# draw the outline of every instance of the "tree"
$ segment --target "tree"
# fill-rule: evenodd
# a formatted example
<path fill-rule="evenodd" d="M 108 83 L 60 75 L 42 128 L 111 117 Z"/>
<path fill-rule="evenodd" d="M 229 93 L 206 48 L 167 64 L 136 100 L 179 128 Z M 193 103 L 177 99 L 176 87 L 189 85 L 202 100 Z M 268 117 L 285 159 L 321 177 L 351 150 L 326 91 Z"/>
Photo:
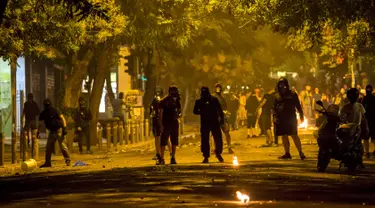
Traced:
<path fill-rule="evenodd" d="M 71 17 L 75 16 L 80 18 L 83 19 L 91 15 L 100 17 L 105 18 L 107 18 L 107 11 L 103 10 L 100 5 L 101 4 L 96 3 L 92 3 L 87 0 L 39 0 L 35 5 L 35 12 L 46 9 L 45 8 L 45 3 L 49 4 L 60 5 L 64 6 L 66 10 L 66 14 L 70 16 Z M 2 0 L 0 3 L 0 24 L 2 23 L 5 11 L 6 10 L 10 0 Z M 22 2 L 18 0 L 17 4 L 10 4 L 14 7 L 12 7 L 8 9 L 12 10 L 18 9 L 23 6 L 19 6 L 23 3 Z"/>

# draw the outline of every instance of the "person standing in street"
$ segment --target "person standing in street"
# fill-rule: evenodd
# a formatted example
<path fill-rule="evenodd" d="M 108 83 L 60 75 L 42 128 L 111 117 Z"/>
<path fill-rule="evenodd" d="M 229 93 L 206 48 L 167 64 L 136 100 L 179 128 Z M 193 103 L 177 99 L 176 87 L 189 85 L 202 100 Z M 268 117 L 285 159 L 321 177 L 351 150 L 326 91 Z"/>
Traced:
<path fill-rule="evenodd" d="M 301 160 L 303 160 L 306 158 L 302 150 L 302 145 L 299 137 L 297 131 L 297 127 L 296 108 L 299 113 L 300 118 L 302 123 L 304 119 L 303 111 L 299 100 L 298 95 L 290 90 L 288 80 L 282 77 L 277 84 L 277 92 L 275 96 L 274 105 L 274 122 L 276 136 L 281 136 L 282 138 L 285 154 L 278 159 L 291 159 L 289 138 L 287 137 L 291 136 L 299 153 Z"/>
<path fill-rule="evenodd" d="M 312 118 L 312 100 L 313 100 L 311 91 L 311 87 L 310 85 L 306 85 L 305 88 L 305 90 L 301 92 L 300 97 L 302 98 L 300 98 L 302 102 L 301 103 L 303 107 L 303 111 L 306 118 L 303 119 L 307 119 L 308 123 L 310 123 L 310 119 Z"/>
<path fill-rule="evenodd" d="M 239 106 L 238 112 L 239 126 L 241 127 L 245 126 L 246 118 L 247 118 L 246 113 L 246 102 L 247 98 L 245 93 L 243 90 L 240 94 L 239 101 L 240 105 Z"/>
<path fill-rule="evenodd" d="M 161 156 L 160 152 L 161 150 L 161 141 L 162 127 L 162 123 L 160 117 L 160 102 L 162 98 L 163 94 L 163 92 L 162 88 L 156 88 L 154 97 L 150 106 L 150 116 L 152 120 L 152 130 L 155 140 L 155 147 L 156 155 L 153 159 L 157 161 L 155 165 L 159 165 L 162 161 L 161 160 Z M 168 146 L 171 153 L 172 149 L 170 141 L 168 141 Z"/>
<path fill-rule="evenodd" d="M 204 158 L 203 163 L 209 163 L 210 152 L 209 137 L 211 132 L 213 136 L 215 145 L 215 153 L 218 160 L 222 163 L 224 160 L 221 155 L 223 148 L 223 141 L 222 136 L 221 127 L 224 123 L 224 114 L 219 101 L 216 97 L 212 96 L 211 95 L 208 87 L 204 86 L 201 89 L 201 99 L 196 100 L 193 113 L 196 115 L 200 115 L 200 120 L 201 126 L 200 130 L 201 134 L 201 150 Z"/>
<path fill-rule="evenodd" d="M 59 146 L 64 157 L 66 165 L 70 166 L 71 161 L 69 152 L 67 147 L 65 143 L 64 144 L 65 136 L 67 133 L 67 126 L 66 121 L 64 117 L 59 110 L 52 106 L 51 102 L 48 98 L 43 101 L 44 109 L 41 113 L 39 117 L 39 130 L 41 130 L 41 121 L 44 121 L 45 126 L 49 131 L 46 148 L 45 163 L 39 168 L 51 167 L 51 157 L 55 146 L 56 140 L 59 144 Z"/>
<path fill-rule="evenodd" d="M 261 108 L 261 116 L 260 114 L 261 119 L 260 120 L 262 121 L 260 125 L 261 125 L 265 132 L 266 138 L 266 144 L 263 146 L 272 146 L 274 142 L 272 135 L 271 124 L 271 119 L 273 106 L 274 98 L 273 100 L 274 93 L 273 95 L 274 91 L 272 88 L 268 93 L 265 94 L 263 99 L 261 103 L 256 110 L 257 113 Z"/>
<path fill-rule="evenodd" d="M 369 135 L 364 138 L 364 143 L 363 141 L 365 154 L 368 159 L 370 158 L 370 137 L 373 143 L 375 143 L 375 97 L 373 94 L 373 86 L 371 85 L 367 85 L 366 88 L 366 96 L 362 99 L 362 104 L 365 110 L 365 115 L 367 120 L 369 131 Z M 373 156 L 374 158 L 375 156 L 375 151 L 374 149 Z"/>
<path fill-rule="evenodd" d="M 25 120 L 24 125 L 24 136 L 26 140 L 27 138 L 28 144 L 29 148 L 30 146 L 30 132 L 31 134 L 32 140 L 32 144 L 36 144 L 37 134 L 38 128 L 37 121 L 37 117 L 40 113 L 40 110 L 37 104 L 33 99 L 33 95 L 34 94 L 30 93 L 27 96 L 27 100 L 24 104 L 23 113 L 22 111 L 22 116 Z"/>
<path fill-rule="evenodd" d="M 317 122 L 317 121 L 320 116 L 320 114 L 314 110 L 317 109 L 316 102 L 320 100 L 322 100 L 322 95 L 319 91 L 319 88 L 316 87 L 314 90 L 315 91 L 313 95 L 312 96 L 312 103 L 314 114 L 316 124 Z"/>
<path fill-rule="evenodd" d="M 232 129 L 232 131 L 234 131 L 238 130 L 237 119 L 239 105 L 239 101 L 235 94 L 236 93 L 230 93 L 230 98 L 228 102 L 228 110 L 230 114 L 229 123 Z"/>
<path fill-rule="evenodd" d="M 118 98 L 113 101 L 113 117 L 115 117 L 119 118 L 120 121 L 123 121 L 124 126 L 125 125 L 126 117 L 126 103 L 124 97 L 124 93 L 122 92 L 120 92 Z"/>
<path fill-rule="evenodd" d="M 247 139 L 256 137 L 256 130 L 257 114 L 257 107 L 259 104 L 259 102 L 255 94 L 251 94 L 248 98 L 246 102 L 247 118 Z"/>
<path fill-rule="evenodd" d="M 83 97 L 79 97 L 79 105 L 77 109 L 76 110 L 74 118 L 76 126 L 76 133 L 78 138 L 78 142 L 79 150 L 80 154 L 83 154 L 83 142 L 84 140 L 86 144 L 87 154 L 92 154 L 90 147 L 91 147 L 90 126 L 90 122 L 92 119 L 92 115 L 90 110 L 87 106 L 85 101 Z"/>
<path fill-rule="evenodd" d="M 168 140 L 170 139 L 172 146 L 172 148 L 170 164 L 177 164 L 175 157 L 176 153 L 176 149 L 179 143 L 179 119 L 181 115 L 182 110 L 181 109 L 180 96 L 179 91 L 177 86 L 173 85 L 169 87 L 167 96 L 163 98 L 160 102 L 160 113 L 162 125 L 161 144 L 161 149 L 160 156 L 161 156 L 159 165 L 165 165 L 164 155 L 165 149 L 168 144 Z"/>
<path fill-rule="evenodd" d="M 230 115 L 230 114 L 227 108 L 227 103 L 223 95 L 223 89 L 221 84 L 219 83 L 218 82 L 215 86 L 215 93 L 213 94 L 218 100 L 224 113 L 224 121 L 222 126 L 221 124 L 221 129 L 225 135 L 227 143 L 228 149 L 228 153 L 230 154 L 234 154 L 233 149 L 232 151 L 231 140 L 230 129 L 229 124 L 227 119 Z"/>

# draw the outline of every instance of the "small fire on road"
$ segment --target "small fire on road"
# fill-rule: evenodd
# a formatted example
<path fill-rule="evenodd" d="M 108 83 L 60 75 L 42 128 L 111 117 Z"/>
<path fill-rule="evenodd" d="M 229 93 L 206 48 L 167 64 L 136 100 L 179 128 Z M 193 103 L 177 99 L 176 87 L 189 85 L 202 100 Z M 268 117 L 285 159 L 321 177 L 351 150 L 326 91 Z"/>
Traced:
<path fill-rule="evenodd" d="M 248 195 L 244 194 L 239 191 L 237 191 L 236 194 L 237 194 L 237 198 L 243 203 L 245 204 L 249 203 L 250 199 L 250 197 Z"/>
<path fill-rule="evenodd" d="M 238 158 L 235 156 L 233 158 L 233 166 L 239 166 Z"/>

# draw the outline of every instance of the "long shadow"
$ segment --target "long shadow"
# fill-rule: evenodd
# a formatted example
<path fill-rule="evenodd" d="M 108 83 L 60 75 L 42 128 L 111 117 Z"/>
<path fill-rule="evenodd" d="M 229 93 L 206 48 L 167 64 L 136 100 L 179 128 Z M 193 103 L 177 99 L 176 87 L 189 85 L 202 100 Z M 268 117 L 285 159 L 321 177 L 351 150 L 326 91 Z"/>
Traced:
<path fill-rule="evenodd" d="M 233 194 L 238 190 L 244 190 L 250 192 L 253 199 L 266 201 L 271 200 L 302 201 L 312 202 L 351 203 L 357 203 L 375 204 L 374 194 L 375 176 L 371 171 L 362 171 L 356 176 L 335 173 L 340 179 L 328 177 L 333 174 L 320 174 L 316 173 L 314 165 L 309 163 L 291 161 L 287 162 L 270 161 L 268 162 L 255 162 L 244 164 L 237 169 L 232 167 L 218 164 L 206 165 L 188 164 L 173 166 L 154 167 L 122 168 L 91 172 L 50 176 L 46 173 L 4 178 L 0 182 L 0 201 L 4 204 L 16 201 L 45 199 L 51 196 L 75 194 L 80 195 L 78 201 L 83 202 L 94 202 L 93 195 L 104 203 L 107 199 L 129 204 L 140 195 L 152 201 L 173 196 L 188 197 L 198 200 L 202 198 L 212 198 L 226 200 L 233 200 Z M 375 167 L 372 163 L 368 168 L 373 170 Z"/>

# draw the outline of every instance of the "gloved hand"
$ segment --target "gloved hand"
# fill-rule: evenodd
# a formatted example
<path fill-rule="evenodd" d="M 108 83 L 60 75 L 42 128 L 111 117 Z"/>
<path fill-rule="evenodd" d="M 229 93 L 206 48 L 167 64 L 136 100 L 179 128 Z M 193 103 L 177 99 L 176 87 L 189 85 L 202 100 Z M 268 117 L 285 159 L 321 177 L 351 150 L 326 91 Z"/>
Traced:
<path fill-rule="evenodd" d="M 63 136 L 67 135 L 68 132 L 65 126 L 64 128 L 63 126 L 62 130 L 62 134 Z"/>

